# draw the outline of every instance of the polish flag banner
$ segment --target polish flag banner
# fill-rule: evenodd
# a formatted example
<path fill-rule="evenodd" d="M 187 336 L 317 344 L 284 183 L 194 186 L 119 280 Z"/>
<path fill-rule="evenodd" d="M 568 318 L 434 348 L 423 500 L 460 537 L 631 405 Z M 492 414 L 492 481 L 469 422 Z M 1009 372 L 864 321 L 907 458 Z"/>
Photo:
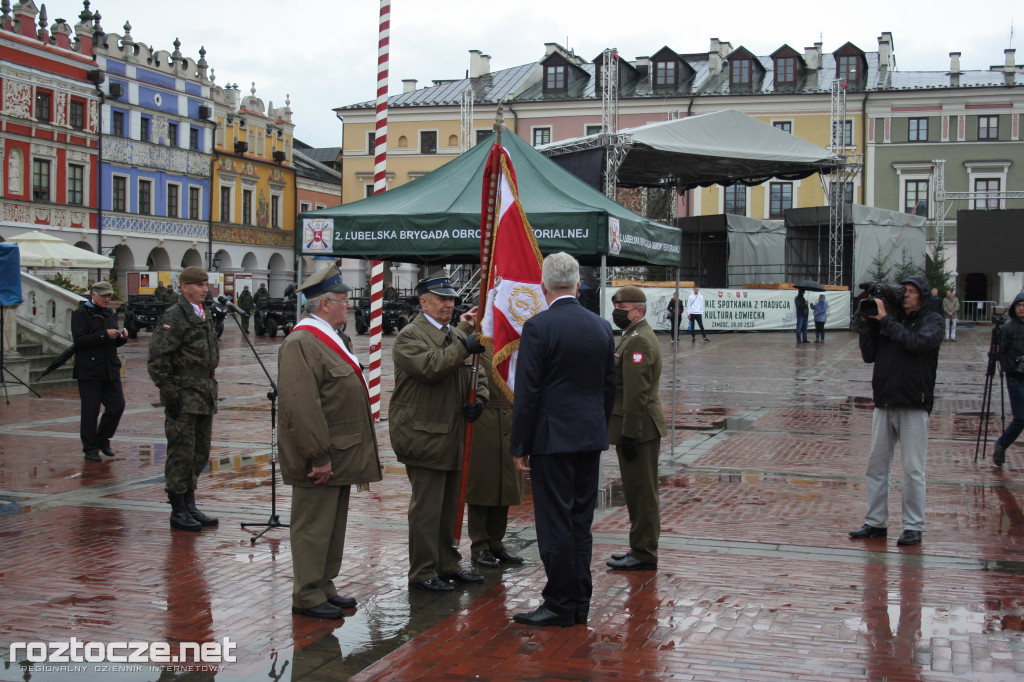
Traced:
<path fill-rule="evenodd" d="M 481 335 L 485 343 L 493 348 L 493 381 L 509 399 L 513 401 L 515 369 L 522 327 L 529 318 L 548 307 L 540 285 L 542 258 L 532 229 L 519 200 L 517 183 L 512 163 L 506 149 L 495 145 L 486 168 L 493 168 L 492 162 L 498 164 L 495 203 L 496 220 L 486 282 L 487 294 L 481 325 Z M 484 198 L 489 194 L 490 174 L 484 178 Z"/>

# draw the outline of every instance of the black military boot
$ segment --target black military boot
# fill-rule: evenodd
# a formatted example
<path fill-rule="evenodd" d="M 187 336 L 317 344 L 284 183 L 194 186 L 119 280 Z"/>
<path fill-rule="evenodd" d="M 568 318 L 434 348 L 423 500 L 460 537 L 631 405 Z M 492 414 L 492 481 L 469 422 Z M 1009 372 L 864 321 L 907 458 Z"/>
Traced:
<path fill-rule="evenodd" d="M 192 518 L 204 527 L 216 526 L 220 523 L 217 518 L 206 515 L 195 506 L 195 490 L 189 490 L 184 495 L 184 501 L 186 509 Z"/>
<path fill-rule="evenodd" d="M 199 531 L 202 527 L 200 523 L 192 517 L 186 507 L 183 494 L 168 493 L 168 499 L 172 507 L 170 519 L 170 524 L 172 528 L 191 531 Z"/>

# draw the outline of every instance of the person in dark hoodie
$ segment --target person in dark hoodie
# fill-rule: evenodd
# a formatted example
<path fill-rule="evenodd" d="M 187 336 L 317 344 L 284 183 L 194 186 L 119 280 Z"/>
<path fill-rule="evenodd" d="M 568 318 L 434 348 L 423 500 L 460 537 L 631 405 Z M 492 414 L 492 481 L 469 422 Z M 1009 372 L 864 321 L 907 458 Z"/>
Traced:
<path fill-rule="evenodd" d="M 993 457 L 993 465 L 1002 466 L 1005 461 L 1005 450 L 1013 444 L 1024 428 L 1024 290 L 1015 297 L 1008 313 L 1008 319 L 999 330 L 997 356 L 1006 379 L 1006 383 L 1013 419 L 996 442 Z"/>
<path fill-rule="evenodd" d="M 867 316 L 860 330 L 859 343 L 863 360 L 874 365 L 872 377 L 873 401 L 872 444 L 866 470 L 868 497 L 868 509 L 863 527 L 848 534 L 855 539 L 886 537 L 889 518 L 888 505 L 892 461 L 898 443 L 903 465 L 902 515 L 904 531 L 896 544 L 903 546 L 920 544 L 922 537 L 925 507 L 925 474 L 928 418 L 933 405 L 938 356 L 944 333 L 942 316 L 927 307 L 930 290 L 927 278 L 916 274 L 900 281 L 905 288 L 901 311 L 888 311 L 882 299 L 875 298 L 878 308 L 877 315 Z"/>

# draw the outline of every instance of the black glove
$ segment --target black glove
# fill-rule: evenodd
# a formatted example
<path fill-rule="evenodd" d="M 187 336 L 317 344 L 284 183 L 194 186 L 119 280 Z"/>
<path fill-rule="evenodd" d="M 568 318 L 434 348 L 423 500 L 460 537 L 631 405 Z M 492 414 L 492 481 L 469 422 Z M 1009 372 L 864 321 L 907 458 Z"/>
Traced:
<path fill-rule="evenodd" d="M 481 343 L 478 335 L 475 333 L 464 338 L 460 338 L 467 351 L 471 354 L 478 354 L 484 352 L 485 348 Z"/>
<path fill-rule="evenodd" d="M 176 395 L 175 397 L 168 399 L 164 402 L 167 415 L 176 420 L 181 414 L 183 407 L 182 399 Z"/>
<path fill-rule="evenodd" d="M 483 403 L 479 399 L 474 402 L 465 404 L 463 410 L 464 415 L 467 421 L 474 422 L 480 417 L 483 411 L 484 407 Z"/>
<path fill-rule="evenodd" d="M 628 461 L 634 460 L 638 454 L 638 439 L 626 436 L 621 436 L 620 439 L 619 448 L 623 457 Z"/>

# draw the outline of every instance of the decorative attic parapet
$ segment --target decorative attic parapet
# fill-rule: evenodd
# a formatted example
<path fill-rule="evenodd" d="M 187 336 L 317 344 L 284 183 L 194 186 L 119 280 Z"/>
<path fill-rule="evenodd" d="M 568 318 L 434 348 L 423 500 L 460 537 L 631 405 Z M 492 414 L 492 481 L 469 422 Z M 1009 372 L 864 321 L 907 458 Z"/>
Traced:
<path fill-rule="evenodd" d="M 29 40 L 35 40 L 45 46 L 79 53 L 85 56 L 91 56 L 91 40 L 88 51 L 82 49 L 79 38 L 72 38 L 73 30 L 64 19 L 58 18 L 49 26 L 45 4 L 39 7 L 31 0 L 19 2 L 12 8 L 10 0 L 3 0 L 0 4 L 0 32 L 7 32 Z"/>
<path fill-rule="evenodd" d="M 152 69 L 165 74 L 210 86 L 211 82 L 208 76 L 208 64 L 205 58 L 206 52 L 204 46 L 199 49 L 200 58 L 198 62 L 189 57 L 184 57 L 180 50 L 181 42 L 176 38 L 174 42 L 174 51 L 156 50 L 151 46 L 135 41 L 131 33 L 132 26 L 127 21 L 124 26 L 125 35 L 121 36 L 113 33 L 103 34 L 97 31 L 97 35 L 102 35 L 94 49 L 96 55 Z"/>

